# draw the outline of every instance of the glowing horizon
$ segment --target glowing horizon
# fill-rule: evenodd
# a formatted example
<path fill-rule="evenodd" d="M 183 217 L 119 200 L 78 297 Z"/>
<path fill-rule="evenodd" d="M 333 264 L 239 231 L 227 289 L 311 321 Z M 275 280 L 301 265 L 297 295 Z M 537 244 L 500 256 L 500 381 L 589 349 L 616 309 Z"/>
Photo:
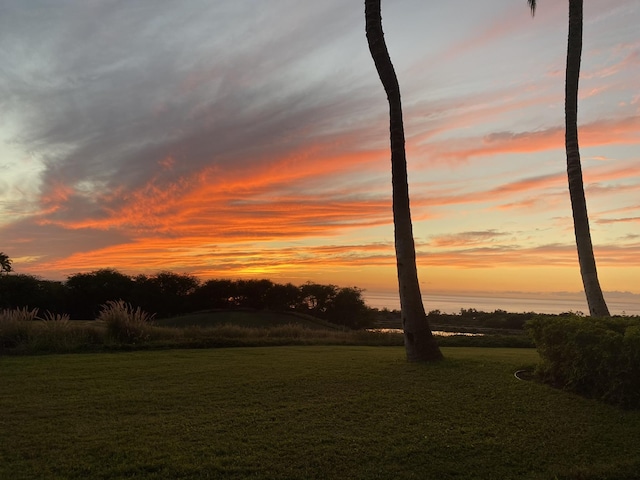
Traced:
<path fill-rule="evenodd" d="M 372 291 L 396 290 L 389 159 L 387 103 L 366 46 L 362 5 L 331 0 L 302 6 L 293 0 L 274 0 L 257 16 L 250 0 L 157 7 L 148 0 L 115 8 L 108 2 L 70 2 L 54 8 L 10 0 L 1 19 L 0 43 L 12 46 L 0 52 L 2 102 L 0 156 L 0 250 L 12 257 L 15 271 L 59 280 L 71 274 L 111 267 L 129 275 L 167 270 L 209 278 L 262 278 L 299 284 L 309 281 L 359 287 Z M 412 212 L 422 292 L 581 292 L 564 163 L 563 100 L 567 5 L 541 3 L 533 20 L 525 1 L 493 0 L 483 6 L 451 2 L 435 5 L 409 0 L 383 5 L 385 32 L 403 95 Z M 584 51 L 580 91 L 579 132 L 586 193 L 599 276 L 604 290 L 640 294 L 640 97 L 640 45 L 636 33 L 640 9 L 633 0 L 616 0 L 585 5 Z"/>

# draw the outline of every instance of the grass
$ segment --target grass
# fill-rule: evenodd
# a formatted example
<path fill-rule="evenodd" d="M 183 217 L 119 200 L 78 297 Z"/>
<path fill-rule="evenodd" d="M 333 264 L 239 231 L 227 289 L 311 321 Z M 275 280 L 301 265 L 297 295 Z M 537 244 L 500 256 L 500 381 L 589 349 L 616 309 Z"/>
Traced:
<path fill-rule="evenodd" d="M 294 346 L 286 347 L 156 351 L 42 356 L 0 357 L 0 478 L 23 479 L 247 479 L 554 479 L 636 479 L 640 470 L 640 412 L 624 411 L 531 382 L 516 380 L 513 371 L 537 363 L 537 353 L 532 349 L 444 348 L 446 360 L 432 365 L 408 364 L 402 347 Z"/>

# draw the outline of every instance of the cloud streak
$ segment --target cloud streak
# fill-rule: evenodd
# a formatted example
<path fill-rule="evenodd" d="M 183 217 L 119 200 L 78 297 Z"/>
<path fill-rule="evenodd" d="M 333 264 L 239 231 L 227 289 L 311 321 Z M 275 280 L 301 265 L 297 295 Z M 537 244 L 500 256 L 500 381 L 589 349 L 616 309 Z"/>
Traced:
<path fill-rule="evenodd" d="M 458 139 L 454 144 L 450 141 L 432 142 L 422 148 L 429 156 L 440 160 L 459 163 L 468 162 L 475 158 L 511 154 L 528 154 L 553 150 L 564 149 L 564 127 L 555 126 L 541 130 L 520 132 L 506 131 L 500 131 L 479 137 L 470 137 Z M 640 116 L 635 115 L 618 119 L 603 119 L 579 126 L 579 140 L 582 148 L 597 147 L 612 145 L 640 145 Z"/>

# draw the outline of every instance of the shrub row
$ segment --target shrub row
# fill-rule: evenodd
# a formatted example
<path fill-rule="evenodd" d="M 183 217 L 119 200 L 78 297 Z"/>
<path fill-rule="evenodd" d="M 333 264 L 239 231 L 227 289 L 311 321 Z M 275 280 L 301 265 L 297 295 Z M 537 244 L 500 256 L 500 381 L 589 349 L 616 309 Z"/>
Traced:
<path fill-rule="evenodd" d="M 0 309 L 14 309 L 34 306 L 44 310 L 68 313 L 72 320 L 87 320 L 96 318 L 103 304 L 112 299 L 120 299 L 155 314 L 160 319 L 204 310 L 249 308 L 258 310 L 289 311 L 309 314 L 338 325 L 356 329 L 370 326 L 372 321 L 371 310 L 366 306 L 360 288 L 317 284 L 309 282 L 299 286 L 273 283 L 269 280 L 238 280 L 212 279 L 203 282 L 191 275 L 168 272 L 161 272 L 151 276 L 141 275 L 133 277 L 111 269 L 103 269 L 92 272 L 73 274 L 64 282 L 44 280 L 28 275 L 18 274 L 0 275 Z"/>
<path fill-rule="evenodd" d="M 629 408 L 640 408 L 640 319 L 636 317 L 620 317 L 601 319 L 572 316 L 573 317 L 537 318 L 528 322 L 527 329 L 531 335 L 542 360 L 536 371 L 537 376 L 543 381 L 584 396 Z"/>

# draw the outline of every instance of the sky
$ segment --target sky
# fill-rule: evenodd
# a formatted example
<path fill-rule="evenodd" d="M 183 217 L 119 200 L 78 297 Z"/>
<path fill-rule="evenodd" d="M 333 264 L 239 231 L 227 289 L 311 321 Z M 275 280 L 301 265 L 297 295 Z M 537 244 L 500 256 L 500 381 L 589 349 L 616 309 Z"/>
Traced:
<path fill-rule="evenodd" d="M 364 2 L 344 0 L 135 0 L 0 0 L 0 250 L 12 257 L 15 272 L 53 279 L 109 267 L 131 275 L 169 270 L 209 278 L 268 278 L 279 283 L 317 282 L 364 288 L 369 292 L 394 292 L 397 288 L 392 220 L 387 101 L 369 53 L 364 32 Z M 564 75 L 568 2 L 540 0 L 533 19 L 525 0 L 448 1 L 383 0 L 383 28 L 402 92 L 412 213 L 422 293 L 582 292 L 565 171 L 564 136 Z M 586 0 L 579 108 L 579 135 L 592 238 L 602 287 L 609 299 L 623 292 L 640 303 L 640 49 L 640 5 L 637 0 Z"/>

